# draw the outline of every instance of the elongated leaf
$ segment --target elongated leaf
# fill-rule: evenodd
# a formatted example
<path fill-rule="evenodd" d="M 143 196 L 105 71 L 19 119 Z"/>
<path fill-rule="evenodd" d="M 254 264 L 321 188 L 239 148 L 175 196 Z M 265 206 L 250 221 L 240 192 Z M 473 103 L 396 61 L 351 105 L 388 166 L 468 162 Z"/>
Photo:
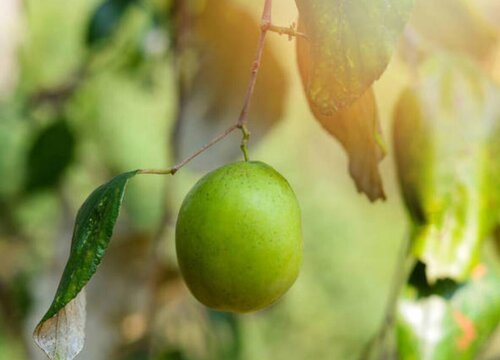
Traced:
<path fill-rule="evenodd" d="M 204 3 L 198 16 L 194 16 L 193 29 L 189 36 L 190 42 L 182 54 L 182 73 L 188 75 L 189 79 L 184 79 L 180 114 L 173 137 L 177 159 L 184 158 L 202 144 L 207 142 L 217 134 L 235 122 L 240 113 L 249 79 L 259 32 L 259 24 L 251 15 L 233 1 L 223 0 L 209 0 Z M 283 116 L 288 87 L 285 71 L 273 47 L 265 46 L 261 68 L 249 114 L 252 136 L 251 144 L 266 134 Z M 240 138 L 236 136 L 227 139 L 201 156 L 190 165 L 198 170 L 207 170 L 218 164 L 232 160 L 241 154 L 239 147 Z"/>
<path fill-rule="evenodd" d="M 84 203 L 77 214 L 69 258 L 52 304 L 35 330 L 34 336 L 37 343 L 51 359 L 71 360 L 80 350 L 83 345 L 84 309 L 84 299 L 79 294 L 95 272 L 104 254 L 112 235 L 114 226 L 117 219 L 127 183 L 138 172 L 134 171 L 119 175 L 95 190 Z M 64 332 L 60 327 L 64 326 Z"/>
<path fill-rule="evenodd" d="M 373 91 L 370 89 L 365 95 L 347 108 L 340 110 L 329 116 L 319 114 L 315 114 L 316 118 L 327 131 L 338 139 L 346 151 L 349 157 L 349 172 L 356 185 L 358 191 L 366 194 L 371 201 L 385 198 L 382 181 L 378 167 L 385 155 L 377 108 Z"/>
<path fill-rule="evenodd" d="M 418 289 L 411 286 L 407 287 L 399 305 L 399 315 L 397 329 L 399 356 L 401 360 L 417 359 L 436 360 L 446 360 L 450 359 L 465 360 L 476 359 L 480 351 L 495 329 L 500 321 L 500 275 L 498 269 L 493 266 L 479 264 L 474 270 L 472 278 L 463 284 L 456 284 L 453 289 L 447 287 L 423 297 L 419 297 Z"/>
<path fill-rule="evenodd" d="M 350 104 L 360 97 L 381 75 L 387 66 L 409 16 L 413 4 L 413 0 L 295 0 L 299 11 L 301 30 L 307 34 L 307 40 L 299 38 L 299 42 L 307 41 L 310 45 L 309 54 L 311 59 L 304 85 L 305 91 L 314 112 L 329 115 L 341 108 Z"/>
<path fill-rule="evenodd" d="M 395 112 L 394 139 L 399 177 L 404 198 L 414 221 L 419 225 L 414 233 L 414 254 L 427 265 L 427 276 L 432 281 L 441 278 L 464 280 L 477 262 L 481 241 L 490 234 L 497 220 L 500 209 L 500 161 L 500 90 L 471 63 L 449 56 L 440 56 L 423 65 L 421 85 L 404 93 Z"/>

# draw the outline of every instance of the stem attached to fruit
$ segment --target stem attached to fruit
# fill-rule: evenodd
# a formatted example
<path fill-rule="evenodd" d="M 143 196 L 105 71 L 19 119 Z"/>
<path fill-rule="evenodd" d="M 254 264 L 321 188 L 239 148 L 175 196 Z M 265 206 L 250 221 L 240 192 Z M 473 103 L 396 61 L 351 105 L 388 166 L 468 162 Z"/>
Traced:
<path fill-rule="evenodd" d="M 246 94 L 242 110 L 236 123 L 228 128 L 223 132 L 185 159 L 176 165 L 168 169 L 144 169 L 138 170 L 138 174 L 173 175 L 185 165 L 237 129 L 240 129 L 242 133 L 242 138 L 240 147 L 244 156 L 245 161 L 249 160 L 247 145 L 250 137 L 250 133 L 246 125 L 248 121 L 248 114 L 251 101 L 255 88 L 257 77 L 260 67 L 265 42 L 265 38 L 268 31 L 273 31 L 291 36 L 292 31 L 294 36 L 298 36 L 293 27 L 287 28 L 282 28 L 272 25 L 271 16 L 272 4 L 272 0 L 265 0 L 261 21 L 260 34 L 254 61 L 251 70 L 251 75 Z"/>
<path fill-rule="evenodd" d="M 242 135 L 242 139 L 240 147 L 243 153 L 245 161 L 249 161 L 249 159 L 247 145 L 248 142 L 250 137 L 250 133 L 245 124 L 241 126 Z"/>
<path fill-rule="evenodd" d="M 217 143 L 222 140 L 236 129 L 240 128 L 239 124 L 235 124 L 230 127 L 206 144 L 199 149 L 188 157 L 176 165 L 168 169 L 144 169 L 138 170 L 138 174 L 143 174 L 166 175 L 174 175 L 181 168 L 199 155 Z"/>

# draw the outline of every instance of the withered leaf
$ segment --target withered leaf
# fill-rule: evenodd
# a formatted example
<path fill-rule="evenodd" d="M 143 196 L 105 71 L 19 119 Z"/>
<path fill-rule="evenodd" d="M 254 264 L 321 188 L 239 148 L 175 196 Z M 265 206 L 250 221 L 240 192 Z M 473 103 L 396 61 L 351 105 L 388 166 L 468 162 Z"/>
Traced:
<path fill-rule="evenodd" d="M 371 201 L 385 198 L 382 181 L 378 167 L 385 155 L 377 108 L 373 89 L 370 88 L 357 100 L 349 106 L 326 115 L 321 112 L 308 97 L 311 110 L 316 118 L 324 128 L 340 142 L 349 156 L 349 172 L 354 181 L 359 192 L 365 193 Z M 297 48 L 300 74 L 304 84 L 309 83 L 310 69 L 313 61 L 310 55 L 310 46 L 308 41 L 300 38 L 297 43 Z M 304 29 L 300 25 L 299 30 Z"/>
<path fill-rule="evenodd" d="M 79 294 L 64 307 L 54 316 L 38 325 L 35 330 L 34 335 L 35 342 L 46 354 L 50 359 L 67 360 L 73 359 L 80 353 L 84 346 L 86 311 L 85 309 L 86 303 L 85 291 L 83 289 Z"/>
<path fill-rule="evenodd" d="M 310 64 L 307 70 L 307 79 L 303 85 L 311 106 L 314 112 L 329 115 L 355 101 L 381 76 L 387 66 L 402 33 L 413 5 L 413 0 L 296 0 L 300 18 L 301 31 L 306 34 L 310 46 L 309 50 Z"/>

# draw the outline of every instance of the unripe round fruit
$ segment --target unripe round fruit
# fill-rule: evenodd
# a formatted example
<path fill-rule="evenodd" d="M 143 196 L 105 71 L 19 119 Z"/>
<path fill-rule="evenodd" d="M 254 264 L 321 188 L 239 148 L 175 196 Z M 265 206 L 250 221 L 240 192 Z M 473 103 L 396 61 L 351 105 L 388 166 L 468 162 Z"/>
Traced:
<path fill-rule="evenodd" d="M 193 187 L 184 200 L 177 220 L 176 231 L 176 251 L 181 272 L 186 283 L 193 294 L 199 301 L 207 306 L 218 310 L 243 313 L 263 309 L 278 300 L 291 286 L 298 276 L 302 257 L 302 237 L 300 209 L 295 194 L 286 180 L 271 167 L 261 162 L 248 161 L 235 163 L 224 166 L 206 175 Z"/>

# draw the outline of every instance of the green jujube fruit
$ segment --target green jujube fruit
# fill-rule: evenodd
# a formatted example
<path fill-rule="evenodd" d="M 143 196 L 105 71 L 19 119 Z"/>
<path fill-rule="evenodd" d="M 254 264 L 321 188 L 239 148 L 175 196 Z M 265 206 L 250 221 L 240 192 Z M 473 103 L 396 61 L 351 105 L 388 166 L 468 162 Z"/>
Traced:
<path fill-rule="evenodd" d="M 261 162 L 248 161 L 229 164 L 211 172 L 198 181 L 185 198 L 178 216 L 176 228 L 176 249 L 180 270 L 187 285 L 195 297 L 208 307 L 222 311 L 244 313 L 260 310 L 276 302 L 292 285 L 298 276 L 302 257 L 302 235 L 300 210 L 296 196 L 286 179 L 271 167 Z"/>

